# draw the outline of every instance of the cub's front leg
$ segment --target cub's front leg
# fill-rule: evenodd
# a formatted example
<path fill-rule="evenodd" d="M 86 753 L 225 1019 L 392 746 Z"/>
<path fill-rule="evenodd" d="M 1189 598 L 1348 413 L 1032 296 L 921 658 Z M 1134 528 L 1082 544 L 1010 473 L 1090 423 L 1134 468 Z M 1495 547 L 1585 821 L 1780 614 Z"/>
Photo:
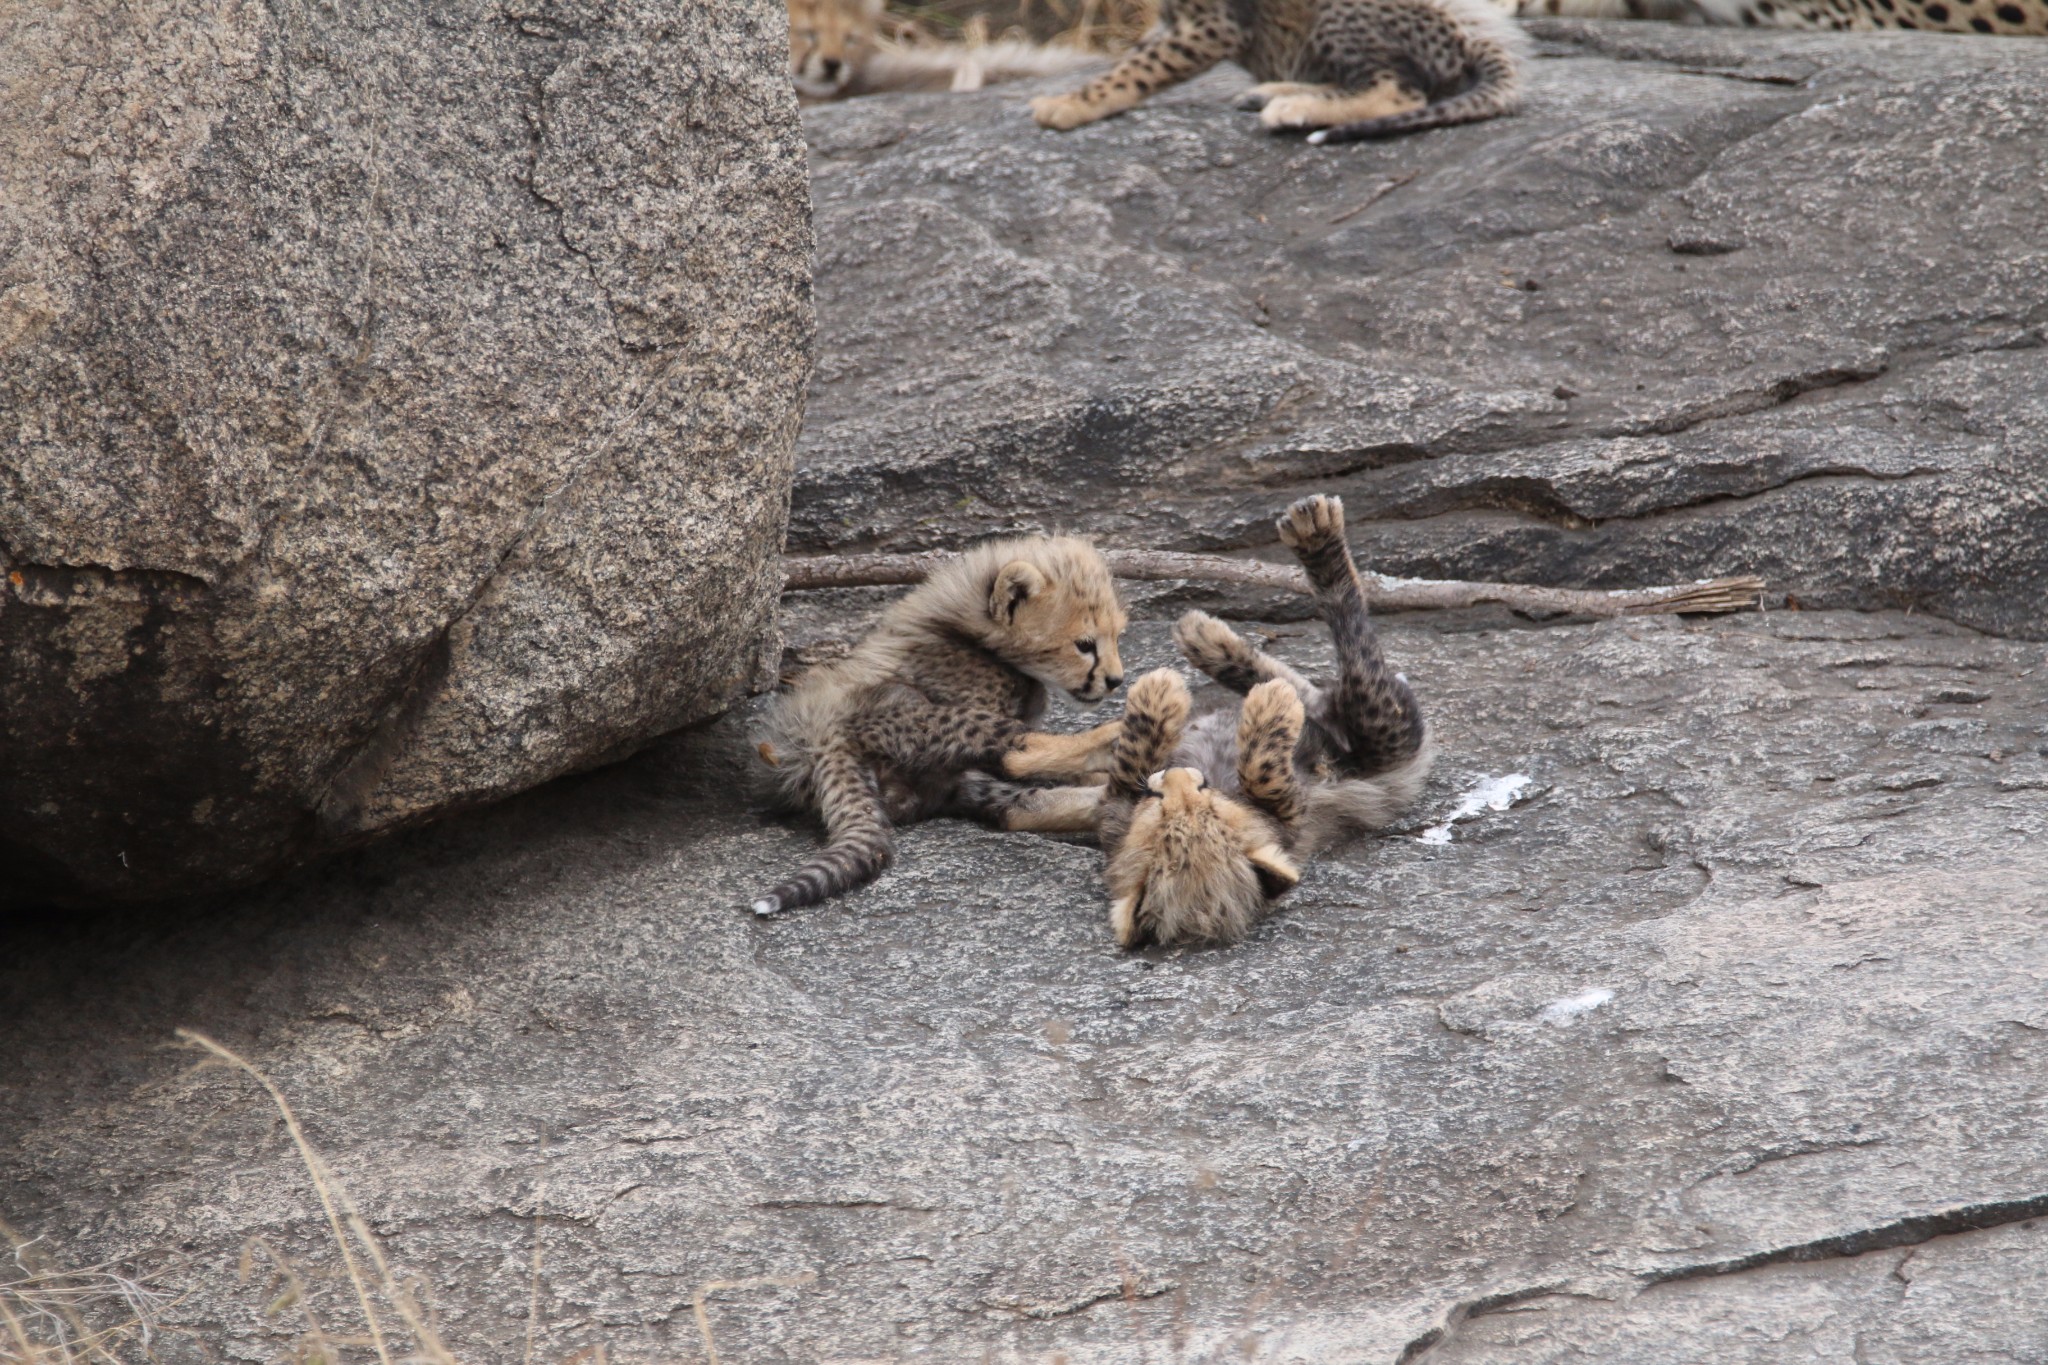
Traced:
<path fill-rule="evenodd" d="M 1114 746 L 1122 730 L 1122 721 L 1110 721 L 1076 734 L 1065 735 L 1034 731 L 1022 737 L 1017 747 L 1004 755 L 1001 766 L 1004 776 L 1042 781 L 1085 782 L 1109 771 Z"/>
<path fill-rule="evenodd" d="M 1161 89 L 1188 79 L 1235 55 L 1242 44 L 1242 33 L 1224 0 L 1203 0 L 1199 3 L 1166 6 L 1159 25 L 1138 42 L 1111 70 L 1068 95 L 1038 97 L 1031 102 L 1032 115 L 1041 126 L 1063 132 L 1127 110 Z"/>

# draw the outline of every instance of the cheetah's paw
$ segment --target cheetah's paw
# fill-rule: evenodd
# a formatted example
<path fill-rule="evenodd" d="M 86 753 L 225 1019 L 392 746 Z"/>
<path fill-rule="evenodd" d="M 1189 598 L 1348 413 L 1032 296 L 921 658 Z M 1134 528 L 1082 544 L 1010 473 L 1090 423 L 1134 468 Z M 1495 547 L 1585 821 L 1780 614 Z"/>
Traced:
<path fill-rule="evenodd" d="M 1176 643 L 1185 658 L 1197 669 L 1212 676 L 1217 669 L 1234 665 L 1249 666 L 1253 661 L 1255 652 L 1229 625 L 1204 612 L 1192 610 L 1183 614 L 1176 624 L 1174 632 Z"/>
<path fill-rule="evenodd" d="M 1068 131 L 1093 121 L 1098 115 L 1089 103 L 1074 95 L 1038 96 L 1029 103 L 1034 120 L 1042 127 L 1057 131 Z"/>
<path fill-rule="evenodd" d="M 1292 549 L 1300 551 L 1342 539 L 1344 530 L 1343 506 L 1340 498 L 1322 495 L 1315 495 L 1298 500 L 1276 521 L 1276 529 L 1282 543 Z"/>

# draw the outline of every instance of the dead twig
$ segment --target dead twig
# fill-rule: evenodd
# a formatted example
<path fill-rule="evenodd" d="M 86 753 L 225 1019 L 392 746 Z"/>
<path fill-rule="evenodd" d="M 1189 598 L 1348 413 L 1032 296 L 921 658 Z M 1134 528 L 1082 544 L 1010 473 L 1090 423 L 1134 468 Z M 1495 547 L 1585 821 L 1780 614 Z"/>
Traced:
<path fill-rule="evenodd" d="M 1327 222 L 1331 225 L 1338 225 L 1361 213 L 1398 188 L 1410 182 L 1419 176 L 1420 170 L 1410 170 L 1389 178 L 1376 187 L 1363 201 L 1331 217 Z"/>
<path fill-rule="evenodd" d="M 1679 612 L 1706 613 L 1737 611 L 1757 604 L 1765 584 L 1759 577 L 1740 576 L 1673 585 L 1617 590 L 1588 590 L 1454 580 L 1407 579 L 1366 572 L 1361 574 L 1371 606 L 1378 611 L 1440 610 L 1492 604 L 1541 615 L 1573 615 L 1599 618 Z M 1142 550 L 1114 550 L 1104 553 L 1116 577 L 1145 581 L 1204 581 L 1230 583 L 1306 595 L 1312 590 L 1299 567 L 1205 554 Z M 812 556 L 785 559 L 785 592 L 840 587 L 915 584 L 952 556 L 944 551 L 919 553 Z"/>

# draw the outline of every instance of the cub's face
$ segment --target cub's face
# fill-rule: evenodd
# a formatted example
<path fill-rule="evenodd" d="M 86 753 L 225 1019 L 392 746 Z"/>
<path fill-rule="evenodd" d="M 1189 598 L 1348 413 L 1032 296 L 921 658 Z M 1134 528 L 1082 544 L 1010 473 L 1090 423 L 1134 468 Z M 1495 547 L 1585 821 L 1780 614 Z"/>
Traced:
<path fill-rule="evenodd" d="M 1276 841 L 1271 823 L 1250 807 L 1208 787 L 1201 771 L 1178 767 L 1153 776 L 1152 795 L 1139 802 L 1122 843 L 1110 861 L 1106 874 L 1112 899 L 1110 925 L 1120 945 L 1129 948 L 1151 943 L 1230 943 L 1242 938 L 1264 913 L 1269 902 L 1291 890 L 1300 876 Z"/>
<path fill-rule="evenodd" d="M 1101 701 L 1124 681 L 1119 645 L 1126 621 L 1106 565 L 1091 550 L 1085 560 L 1076 555 L 1049 565 L 1051 572 L 1028 560 L 1013 560 L 998 571 L 990 592 L 989 611 L 993 626 L 990 645 L 1003 659 L 1049 688 L 1064 691 L 1077 701 L 1091 705 Z"/>
<path fill-rule="evenodd" d="M 811 99 L 831 99 L 842 92 L 873 46 L 884 0 L 789 0 L 790 36 L 790 75 L 800 96 Z"/>

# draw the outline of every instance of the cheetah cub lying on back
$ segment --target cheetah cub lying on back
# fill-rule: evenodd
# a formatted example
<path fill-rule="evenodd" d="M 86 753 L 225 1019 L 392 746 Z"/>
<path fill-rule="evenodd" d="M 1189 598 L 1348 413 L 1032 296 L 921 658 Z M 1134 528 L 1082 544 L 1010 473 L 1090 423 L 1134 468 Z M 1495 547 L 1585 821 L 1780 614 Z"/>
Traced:
<path fill-rule="evenodd" d="M 1151 95 L 1228 59 L 1241 64 L 1259 81 L 1239 105 L 1260 111 L 1262 125 L 1273 130 L 1313 130 L 1310 142 L 1340 142 L 1486 119 L 1513 112 L 1520 102 L 1520 31 L 1488 0 L 1163 0 L 1159 24 L 1109 71 L 1072 94 L 1034 99 L 1031 108 L 1039 125 L 1065 131 L 1129 109 Z"/>
<path fill-rule="evenodd" d="M 1177 639 L 1188 662 L 1245 698 L 1242 704 L 1194 718 L 1188 689 L 1173 670 L 1154 670 L 1135 683 L 1109 755 L 1107 787 L 1027 788 L 973 775 L 963 789 L 975 812 L 1009 829 L 1074 830 L 1095 823 L 1108 856 L 1111 928 L 1120 944 L 1231 943 L 1243 937 L 1299 879 L 1296 860 L 1348 830 L 1383 827 L 1414 801 L 1433 758 L 1428 731 L 1412 689 L 1387 664 L 1369 619 L 1364 593 L 1344 538 L 1342 504 L 1335 498 L 1312 497 L 1293 504 L 1278 522 L 1279 534 L 1306 569 L 1338 654 L 1339 678 L 1327 687 L 1310 681 L 1200 611 L 1179 621 Z"/>
<path fill-rule="evenodd" d="M 1123 682 L 1118 643 L 1126 622 L 1106 561 L 1088 542 L 1066 538 L 1028 537 L 983 544 L 943 565 L 891 607 L 849 656 L 811 669 L 772 704 L 757 750 L 773 771 L 777 796 L 786 807 L 817 810 L 828 828 L 828 846 L 814 861 L 753 903 L 763 915 L 819 902 L 870 881 L 892 861 L 892 824 L 972 811 L 961 808 L 960 781 L 970 769 L 1029 779 L 1079 780 L 1105 769 L 1116 721 L 1075 736 L 1030 731 L 1054 687 L 1087 705 L 1098 703 Z"/>

